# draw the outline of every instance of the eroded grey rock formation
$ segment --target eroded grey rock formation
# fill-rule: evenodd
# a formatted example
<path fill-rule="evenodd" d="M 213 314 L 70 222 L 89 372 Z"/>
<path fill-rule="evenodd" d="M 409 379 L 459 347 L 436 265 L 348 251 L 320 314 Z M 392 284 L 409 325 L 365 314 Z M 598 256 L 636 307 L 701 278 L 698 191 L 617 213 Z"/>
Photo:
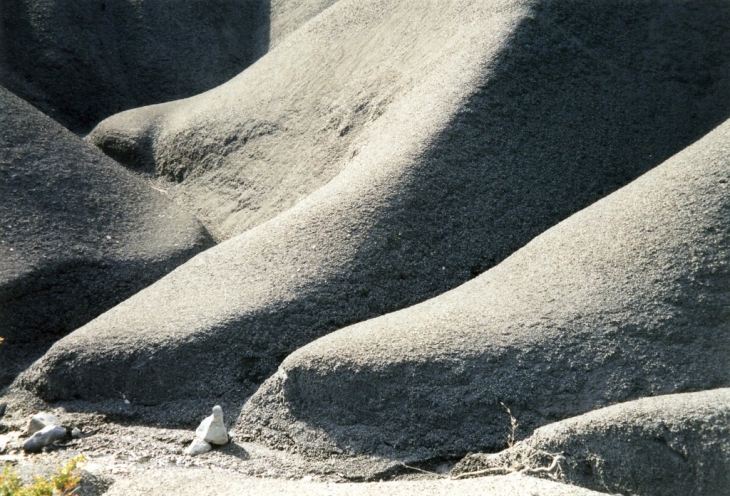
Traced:
<path fill-rule="evenodd" d="M 0 88 L 0 322 L 0 334 L 5 340 L 0 349 L 0 386 L 6 385 L 24 364 L 16 361 L 19 355 L 43 353 L 48 339 L 55 339 L 77 328 L 159 278 L 195 254 L 212 245 L 212 241 L 198 221 L 144 181 L 6 90 Z"/>
<path fill-rule="evenodd" d="M 215 87 L 234 77 L 310 19 L 333 4 L 337 0 L 236 0 L 232 1 L 176 0 L 107 0 L 92 2 L 50 2 L 39 0 L 3 0 L 0 4 L 0 83 L 64 125 L 76 131 L 88 131 L 102 119 L 123 110 L 192 96 Z"/>
<path fill-rule="evenodd" d="M 712 388 L 730 385 L 730 324 L 726 313 L 730 300 L 730 125 L 729 120 L 702 139 L 627 186 L 546 231 L 495 268 L 456 289 L 421 304 L 337 331 L 294 352 L 246 404 L 239 421 L 240 429 L 271 445 L 321 456 L 334 452 L 365 453 L 391 458 L 413 460 L 495 450 L 503 446 L 511 423 L 502 403 L 508 406 L 521 425 L 520 436 L 544 424 L 619 402 L 647 396 Z"/>
<path fill-rule="evenodd" d="M 75 2 L 51 2 L 40 0 L 3 0 L 0 4 L 0 83 L 66 126 L 77 131 L 87 131 L 103 118 L 126 109 L 191 96 L 219 85 L 236 75 L 268 49 L 269 35 L 269 2 L 261 0 L 140 0 L 110 0 Z"/>
<path fill-rule="evenodd" d="M 663 161 L 723 120 L 730 111 L 728 57 L 730 7 L 726 3 L 622 2 L 451 2 L 423 5 L 375 0 L 342 0 L 323 12 L 234 80 L 197 98 L 120 114 L 99 125 L 90 138 L 109 151 L 109 140 L 126 143 L 137 156 L 152 156 L 157 173 L 183 181 L 170 192 L 190 206 L 223 238 L 259 225 L 198 256 L 165 278 L 61 341 L 26 374 L 22 385 L 49 400 L 120 398 L 151 406 L 166 401 L 225 397 L 234 405 L 245 398 L 289 352 L 333 330 L 423 301 L 463 283 L 508 256 L 544 230 Z M 653 389 L 639 383 L 622 397 Z M 187 366 L 194 360 L 199 366 L 192 375 Z M 440 427 L 434 431 L 434 446 L 440 442 Z M 597 406 L 592 395 L 584 408 Z M 564 413 L 579 411 L 568 403 Z M 475 300 L 473 312 L 484 306 Z"/>
<path fill-rule="evenodd" d="M 563 453 L 561 465 L 562 480 L 571 484 L 610 493 L 673 496 L 722 494 L 730 485 L 730 389 L 717 389 L 708 391 L 651 397 L 611 406 L 539 428 L 526 440 L 499 454 L 476 454 L 468 456 L 457 465 L 452 473 L 462 474 L 492 467 L 516 465 L 545 466 L 553 453 Z"/>

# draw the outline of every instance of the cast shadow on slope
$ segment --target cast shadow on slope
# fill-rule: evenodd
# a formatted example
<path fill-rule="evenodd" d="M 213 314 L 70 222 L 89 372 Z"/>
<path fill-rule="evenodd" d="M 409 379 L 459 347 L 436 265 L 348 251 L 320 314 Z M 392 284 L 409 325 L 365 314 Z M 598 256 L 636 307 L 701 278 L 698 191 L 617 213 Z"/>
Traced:
<path fill-rule="evenodd" d="M 275 292 L 251 294 L 251 300 L 267 301 L 236 315 L 224 314 L 190 338 L 169 341 L 153 349 L 138 347 L 119 356 L 75 352 L 72 344 L 37 367 L 24 386 L 50 401 L 65 400 L 81 393 L 88 398 L 109 396 L 109 391 L 124 391 L 133 403 L 158 406 L 168 400 L 225 398 L 238 402 L 272 373 L 287 354 L 321 336 L 348 325 L 403 308 L 455 287 L 493 266 L 552 225 L 629 182 L 708 132 L 730 114 L 730 55 L 722 50 L 730 44 L 730 3 L 647 3 L 623 2 L 559 3 L 543 2 L 518 27 L 496 63 L 484 69 L 483 85 L 464 102 L 462 110 L 414 164 L 406 180 L 398 183 L 385 207 L 376 206 L 377 227 L 367 228 L 357 256 L 320 277 L 289 283 L 288 279 L 299 271 L 289 265 L 275 283 L 292 291 L 280 299 Z M 272 267 L 277 264 L 257 255 L 249 265 Z M 342 231 L 358 226 L 356 220 L 337 220 Z M 280 240 L 257 239 L 262 251 L 274 244 Z M 158 284 L 160 295 L 172 287 Z M 117 314 L 106 319 L 111 330 Z M 198 364 L 194 375 L 185 364 Z"/>
<path fill-rule="evenodd" d="M 87 131 L 105 117 L 131 108 L 188 97 L 220 85 L 238 74 L 268 50 L 270 0 L 241 0 L 210 3 L 198 0 L 152 2 L 148 1 L 110 0 L 91 2 L 39 2 L 35 0 L 3 0 L 0 4 L 0 83 L 76 133 Z"/>
<path fill-rule="evenodd" d="M 368 276 L 348 276 L 361 283 L 344 293 L 344 300 L 364 310 L 350 321 L 359 321 L 422 301 L 456 286 L 494 266 L 548 228 L 632 181 L 709 132 L 730 116 L 730 57 L 722 51 L 730 44 L 730 3 L 615 2 L 541 2 L 516 30 L 512 40 L 481 85 L 443 133 L 436 137 L 400 194 L 377 214 L 379 220 L 353 265 L 353 272 L 368 272 Z M 422 291 L 408 291 L 415 284 L 421 285 Z M 430 271 L 440 277 L 426 277 Z M 426 239 L 429 243 L 411 242 Z"/>
<path fill-rule="evenodd" d="M 342 303 L 361 310 L 351 321 L 361 321 L 434 297 L 494 266 L 549 227 L 625 185 L 696 141 L 730 116 L 730 63 L 722 48 L 730 45 L 730 34 L 722 27 L 730 21 L 730 3 L 640 3 L 612 2 L 542 2 L 516 30 L 510 44 L 482 84 L 445 131 L 436 138 L 401 193 L 377 213 L 379 224 L 369 235 L 347 277 L 360 283 L 347 287 L 344 275 Z M 292 418 L 325 432 L 331 427 L 309 410 L 292 401 Z M 509 367 L 515 361 L 505 353 L 503 367 Z M 406 366 L 391 379 L 409 376 Z M 424 399 L 423 416 L 429 416 L 428 399 Z M 419 283 L 422 293 L 407 290 Z M 332 331 L 318 328 L 319 336 Z M 440 275 L 429 279 L 428 272 Z"/>
<path fill-rule="evenodd" d="M 196 246 L 169 259 L 159 260 L 75 260 L 64 263 L 56 263 L 31 272 L 22 277 L 0 287 L 0 314 L 3 320 L 2 333 L 4 340 L 0 345 L 0 363 L 4 364 L 0 377 L 0 390 L 11 383 L 16 376 L 47 351 L 55 341 L 120 303 L 183 263 L 200 251 L 200 247 Z"/>

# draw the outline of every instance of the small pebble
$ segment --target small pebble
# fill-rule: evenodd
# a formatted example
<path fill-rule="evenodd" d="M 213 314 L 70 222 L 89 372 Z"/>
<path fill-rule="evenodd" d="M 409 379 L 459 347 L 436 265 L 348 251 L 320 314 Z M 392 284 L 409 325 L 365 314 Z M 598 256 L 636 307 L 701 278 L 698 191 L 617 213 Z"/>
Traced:
<path fill-rule="evenodd" d="M 212 447 L 209 443 L 200 439 L 196 438 L 192 442 L 190 446 L 186 449 L 185 453 L 191 456 L 194 456 L 206 453 L 211 451 Z"/>
<path fill-rule="evenodd" d="M 31 417 L 28 423 L 25 431 L 28 435 L 32 435 L 48 426 L 58 426 L 60 423 L 58 419 L 52 414 L 47 412 L 39 412 Z"/>

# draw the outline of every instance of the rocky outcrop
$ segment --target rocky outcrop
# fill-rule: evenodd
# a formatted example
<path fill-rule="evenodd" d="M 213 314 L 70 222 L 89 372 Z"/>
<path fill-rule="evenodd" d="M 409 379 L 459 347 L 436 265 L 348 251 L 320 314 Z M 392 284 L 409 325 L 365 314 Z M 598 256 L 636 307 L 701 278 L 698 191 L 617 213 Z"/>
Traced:
<path fill-rule="evenodd" d="M 234 77 L 318 13 L 333 4 L 336 0 L 303 1 L 299 0 L 103 0 L 92 2 L 50 2 L 39 0 L 4 0 L 0 5 L 0 83 L 70 129 L 85 133 L 104 118 L 127 109 L 189 97 L 215 87 Z"/>
<path fill-rule="evenodd" d="M 0 349 L 0 360 L 3 364 L 0 385 L 6 385 L 17 372 L 16 351 L 31 347 L 37 355 L 45 350 L 39 344 L 49 337 L 56 339 L 82 325 L 164 275 L 200 251 L 212 245 L 212 240 L 196 220 L 150 185 L 9 92 L 0 87 L 0 239 L 0 334 L 5 340 Z"/>
<path fill-rule="evenodd" d="M 730 302 L 730 194 L 730 124 L 729 120 L 701 140 L 627 186 L 546 231 L 495 268 L 456 289 L 424 303 L 337 331 L 294 352 L 248 402 L 239 419 L 240 429 L 269 444 L 321 456 L 332 452 L 363 453 L 408 460 L 455 456 L 471 451 L 493 451 L 504 446 L 511 423 L 505 405 L 520 424 L 519 438 L 539 426 L 619 402 L 647 396 L 712 388 L 730 385 L 730 324 L 726 310 Z"/>
<path fill-rule="evenodd" d="M 239 77 L 200 97 L 120 114 L 99 125 L 89 139 L 103 147 L 113 137 L 141 156 L 152 155 L 156 173 L 181 182 L 169 185 L 168 193 L 196 210 L 221 239 L 235 235 L 61 341 L 26 374 L 22 385 L 49 400 L 127 398 L 134 404 L 225 398 L 237 406 L 295 349 L 334 330 L 426 300 L 459 285 L 497 264 L 538 234 L 667 159 L 726 118 L 729 109 L 728 46 L 730 10 L 726 3 L 626 2 L 434 2 L 426 4 L 372 0 L 341 0 L 292 34 Z M 670 387 L 640 381 L 605 402 Z M 530 359 L 516 351 L 502 356 L 511 370 L 525 368 Z M 567 402 L 561 416 L 599 406 L 590 394 L 580 406 Z M 473 357 L 492 353 L 480 336 Z M 462 315 L 450 314 L 444 325 L 461 327 Z M 492 403 L 494 395 L 485 389 L 473 401 Z M 582 341 L 566 329 L 566 349 Z M 538 340 L 545 349 L 554 341 L 546 336 Z M 534 424 L 544 421 L 542 410 L 535 413 Z M 433 445 L 440 443 L 440 427 L 435 430 Z M 495 429 L 482 444 L 498 439 Z M 580 243 L 594 242 L 588 231 Z M 473 312 L 486 305 L 474 300 Z M 712 379 L 697 375 L 698 385 Z M 575 261 L 585 254 L 575 247 Z M 558 284 L 546 274 L 544 284 Z M 533 307 L 528 296 L 521 306 Z"/>
<path fill-rule="evenodd" d="M 278 47 L 230 82 L 191 99 L 125 112 L 103 121 L 87 138 L 114 158 L 135 169 L 152 172 L 171 181 L 169 191 L 196 212 L 217 239 L 228 239 L 277 215 L 327 183 L 349 166 L 361 168 L 361 152 L 368 149 L 386 151 L 393 136 L 411 156 L 412 168 L 394 166 L 393 179 L 403 173 L 418 201 L 402 193 L 391 201 L 419 202 L 431 194 L 445 210 L 461 191 L 482 187 L 484 216 L 510 225 L 512 244 L 519 244 L 521 222 L 532 237 L 564 216 L 619 187 L 704 134 L 728 116 L 730 84 L 724 23 L 729 17 L 727 5 L 611 2 L 576 7 L 547 2 L 509 1 L 405 4 L 374 0 L 339 1 L 297 30 L 290 28 L 333 2 L 274 2 L 271 29 L 280 41 Z M 427 118 L 395 104 L 406 99 L 423 108 Z M 536 215 L 514 217 L 519 203 L 538 209 Z M 507 254 L 499 252 L 473 264 L 478 270 Z M 461 214 L 466 229 L 478 229 L 467 215 Z M 394 164 L 401 160 L 388 153 L 379 159 Z M 429 87 L 427 80 L 453 88 Z M 440 229 L 449 229 L 439 219 L 432 219 Z M 401 119 L 393 119 L 395 112 L 405 112 Z M 523 195 L 536 199 L 523 203 Z"/>
<path fill-rule="evenodd" d="M 552 454 L 563 453 L 560 465 L 562 480 L 571 484 L 611 493 L 665 496 L 720 495 L 730 486 L 730 389 L 719 389 L 706 391 L 646 398 L 601 409 L 539 428 L 527 439 L 499 454 L 471 454 L 453 468 L 452 474 L 466 475 L 491 468 L 547 465 Z"/>

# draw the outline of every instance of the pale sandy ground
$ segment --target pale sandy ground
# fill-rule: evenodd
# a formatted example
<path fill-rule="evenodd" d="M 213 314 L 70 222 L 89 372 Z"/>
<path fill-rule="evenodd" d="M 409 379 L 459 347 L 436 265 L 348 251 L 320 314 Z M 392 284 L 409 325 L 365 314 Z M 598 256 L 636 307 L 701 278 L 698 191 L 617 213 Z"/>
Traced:
<path fill-rule="evenodd" d="M 297 494 L 301 496 L 310 495 L 394 496 L 407 495 L 468 495 L 519 496 L 538 495 L 542 496 L 575 495 L 597 495 L 601 493 L 546 480 L 517 475 L 498 476 L 460 481 L 444 480 L 408 481 L 358 484 L 314 483 L 309 482 L 257 479 L 237 476 L 231 477 L 221 477 L 220 473 L 209 470 L 188 470 L 170 469 L 145 472 L 132 479 L 119 480 L 106 495 L 111 496 L 119 496 L 131 494 L 174 494 L 203 495 L 264 495 L 272 496 Z"/>

